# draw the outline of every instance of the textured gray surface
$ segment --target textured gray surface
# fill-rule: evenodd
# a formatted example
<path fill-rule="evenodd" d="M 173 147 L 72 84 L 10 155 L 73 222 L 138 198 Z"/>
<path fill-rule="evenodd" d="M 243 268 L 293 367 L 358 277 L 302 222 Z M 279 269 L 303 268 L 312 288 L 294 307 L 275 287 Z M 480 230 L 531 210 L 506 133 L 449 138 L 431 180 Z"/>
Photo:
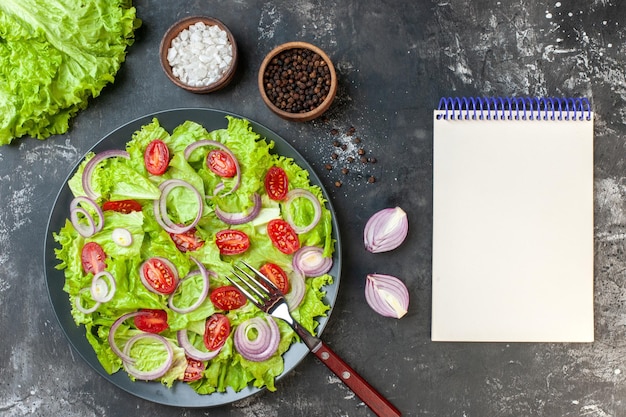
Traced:
<path fill-rule="evenodd" d="M 292 0 L 208 2 L 139 0 L 134 2 L 143 25 L 115 82 L 73 120 L 69 133 L 44 140 L 22 139 L 0 150 L 0 415 L 12 416 L 351 416 L 372 416 L 371 412 L 321 364 L 311 356 L 280 382 L 276 393 L 265 393 L 224 407 L 208 409 L 169 408 L 133 397 L 98 376 L 67 343 L 47 298 L 43 261 L 43 237 L 54 197 L 71 168 L 96 141 L 121 124 L 148 113 L 178 107 L 205 107 L 235 112 L 263 124 L 280 134 L 302 153 L 322 179 L 336 208 L 344 246 L 344 270 L 337 304 L 324 336 L 329 345 L 394 403 L 406 416 L 479 417 L 491 416 L 602 417 L 626 415 L 626 372 L 624 243 L 626 236 L 625 172 L 626 102 L 625 64 L 626 8 L 623 2 L 603 0 L 584 1 L 480 0 L 422 1 Z M 432 110 L 441 95 L 537 95 L 590 97 L 596 112 L 595 142 L 595 283 L 596 341 L 591 344 L 483 344 L 437 343 L 430 342 L 430 261 L 432 213 Z M 293 40 L 309 40 L 324 49 L 333 59 L 341 82 L 336 102 L 324 119 L 304 124 L 287 123 L 273 115 L 262 103 L 256 84 L 257 69 L 265 53 L 281 42 Z M 158 64 L 159 39 L 172 22 L 189 14 L 211 14 L 228 24 L 237 39 L 242 55 L 239 70 L 230 87 L 212 95 L 196 96 L 180 90 L 168 81 Z M 395 252 L 374 255 L 364 252 L 361 234 L 366 220 L 376 210 L 398 204 L 408 212 L 411 230 L 407 242 Z M 400 321 L 379 317 L 366 305 L 363 293 L 365 274 L 372 272 L 388 273 L 404 279 L 411 293 L 410 312 Z M 342 134 L 353 126 L 365 149 L 379 161 L 375 164 L 356 165 L 346 177 L 339 172 L 343 159 L 331 160 L 334 127 Z M 378 180 L 373 184 L 366 183 L 371 174 Z"/>

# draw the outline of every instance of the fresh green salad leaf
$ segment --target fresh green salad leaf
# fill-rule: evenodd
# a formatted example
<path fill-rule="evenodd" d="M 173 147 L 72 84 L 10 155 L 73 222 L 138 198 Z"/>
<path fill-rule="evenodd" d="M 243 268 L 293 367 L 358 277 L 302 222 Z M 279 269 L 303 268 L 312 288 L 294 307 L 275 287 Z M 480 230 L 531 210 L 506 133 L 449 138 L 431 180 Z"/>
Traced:
<path fill-rule="evenodd" d="M 134 31 L 141 23 L 130 0 L 92 0 L 78 1 L 56 0 L 1 0 L 0 5 L 0 145 L 9 144 L 13 139 L 28 135 L 43 140 L 51 135 L 65 133 L 69 127 L 69 120 L 79 111 L 86 108 L 90 97 L 97 97 L 106 85 L 113 82 L 116 74 L 125 58 L 127 49 L 134 41 Z"/>
<path fill-rule="evenodd" d="M 320 188 L 310 184 L 309 174 L 291 159 L 273 153 L 274 143 L 263 138 L 253 131 L 248 121 L 228 116 L 228 128 L 208 132 L 198 123 L 187 121 L 168 133 L 156 118 L 133 134 L 126 146 L 129 158 L 107 158 L 99 163 L 90 180 L 94 191 L 99 196 L 94 203 L 103 206 L 112 200 L 134 200 L 141 205 L 142 211 L 123 212 L 104 210 L 103 226 L 90 237 L 82 237 L 69 219 L 53 236 L 59 245 L 55 252 L 65 276 L 64 291 L 68 293 L 75 323 L 85 325 L 85 334 L 104 369 L 110 373 L 121 371 L 125 365 L 108 343 L 111 327 L 122 315 L 144 309 L 166 310 L 169 328 L 160 333 L 174 349 L 173 365 L 159 380 L 167 386 L 183 378 L 186 366 L 185 351 L 178 345 L 177 332 L 184 330 L 195 348 L 206 351 L 203 340 L 206 320 L 215 313 L 226 314 L 232 330 L 252 317 L 265 315 L 250 303 L 229 311 L 219 310 L 208 297 L 194 310 L 184 313 L 171 310 L 167 295 L 153 293 L 142 283 L 139 271 L 145 260 L 154 257 L 166 258 L 173 264 L 179 277 L 189 277 L 180 283 L 173 298 L 176 307 L 192 306 L 202 292 L 202 282 L 196 273 L 198 260 L 210 271 L 210 291 L 230 283 L 225 278 L 236 261 L 242 259 L 257 267 L 269 262 L 279 265 L 290 277 L 293 273 L 292 257 L 275 248 L 266 230 L 269 220 L 282 217 L 283 204 L 267 197 L 263 178 L 271 166 L 278 166 L 286 172 L 291 188 L 303 188 L 314 194 L 322 205 L 322 217 L 313 229 L 298 236 L 301 246 L 310 245 L 322 247 L 326 256 L 331 257 L 334 251 L 331 216 Z M 278 320 L 281 338 L 277 352 L 264 362 L 246 360 L 237 350 L 231 334 L 217 356 L 206 362 L 202 378 L 189 383 L 200 395 L 224 391 L 230 387 L 237 392 L 250 385 L 275 390 L 275 378 L 284 371 L 283 355 L 298 338 L 287 324 Z M 181 251 L 169 233 L 164 230 L 155 216 L 154 205 L 161 195 L 160 184 L 170 180 L 183 180 L 205 197 L 200 220 L 195 227 L 195 235 L 204 244 L 189 251 Z M 106 269 L 116 280 L 116 292 L 111 300 L 102 303 L 91 313 L 77 307 L 77 298 L 85 308 L 96 303 L 88 292 L 95 273 L 85 272 L 81 260 L 82 249 L 89 241 L 99 244 L 106 256 Z M 313 334 L 318 325 L 318 318 L 326 315 L 329 307 L 325 302 L 325 287 L 334 281 L 329 274 L 306 279 L 305 296 L 292 315 Z M 186 147 L 204 138 L 219 142 L 235 154 L 240 166 L 241 181 L 238 189 L 231 193 L 237 179 L 220 177 L 206 167 L 206 157 L 212 146 L 201 146 L 185 158 Z M 168 216 L 186 224 L 196 216 L 198 206 L 188 189 L 182 187 L 172 192 L 166 201 Z M 149 174 L 144 165 L 144 152 L 154 138 L 166 142 L 171 157 L 167 171 L 161 177 Z M 143 371 L 158 368 L 166 356 L 163 345 L 145 340 L 132 346 L 131 356 L 142 358 L 133 365 Z M 230 228 L 245 232 L 250 241 L 250 248 L 242 254 L 222 255 L 215 242 L 216 232 Z M 237 225 L 226 225 L 215 213 L 216 206 L 233 213 L 248 211 L 253 193 L 261 194 L 262 207 L 258 216 L 248 223 Z M 297 199 L 289 205 L 292 218 L 304 223 L 312 221 L 314 208 L 307 199 Z M 143 332 L 128 318 L 115 331 L 114 342 L 120 349 L 134 336 Z M 67 184 L 75 197 L 85 197 L 82 179 L 85 165 L 95 154 L 89 153 Z M 112 231 L 122 227 L 133 237 L 129 246 L 119 246 L 112 238 Z"/>

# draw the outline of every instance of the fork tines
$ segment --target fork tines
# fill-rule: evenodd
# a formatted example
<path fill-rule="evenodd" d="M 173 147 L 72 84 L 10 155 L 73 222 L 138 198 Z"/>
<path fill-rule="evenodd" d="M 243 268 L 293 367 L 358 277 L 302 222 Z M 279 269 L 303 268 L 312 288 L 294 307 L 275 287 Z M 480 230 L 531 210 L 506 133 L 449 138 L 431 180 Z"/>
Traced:
<path fill-rule="evenodd" d="M 265 300 L 281 293 L 280 292 L 273 282 L 266 277 L 259 271 L 244 261 L 240 261 L 247 269 L 247 270 L 236 264 L 232 266 L 234 267 L 232 274 L 239 279 L 237 281 L 227 276 L 225 277 L 244 294 L 253 304 L 262 309 Z"/>

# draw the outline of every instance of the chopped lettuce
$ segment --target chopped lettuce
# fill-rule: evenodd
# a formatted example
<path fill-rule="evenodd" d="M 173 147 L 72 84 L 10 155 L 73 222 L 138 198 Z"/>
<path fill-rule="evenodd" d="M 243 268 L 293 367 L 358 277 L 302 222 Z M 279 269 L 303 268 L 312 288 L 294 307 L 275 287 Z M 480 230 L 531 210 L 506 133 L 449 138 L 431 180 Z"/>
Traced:
<path fill-rule="evenodd" d="M 183 314 L 168 309 L 168 297 L 152 293 L 140 282 L 139 269 L 144 260 L 156 256 L 167 258 L 174 264 L 180 277 L 185 277 L 197 269 L 192 257 L 213 273 L 210 278 L 210 289 L 229 284 L 224 277 L 230 273 L 234 261 L 243 259 L 256 266 L 271 261 L 281 266 L 288 274 L 292 272 L 292 256 L 283 254 L 273 246 L 265 230 L 268 221 L 281 216 L 283 205 L 268 198 L 264 190 L 263 177 L 271 166 L 280 166 L 286 171 L 292 188 L 306 188 L 325 203 L 320 187 L 310 185 L 308 173 L 290 159 L 272 153 L 274 144 L 259 137 L 246 120 L 228 117 L 228 128 L 208 132 L 198 123 L 187 121 L 168 133 L 155 118 L 132 135 L 126 147 L 130 157 L 104 159 L 93 173 L 92 185 L 98 196 L 98 205 L 110 199 L 134 199 L 142 205 L 142 212 L 123 213 L 104 211 L 104 228 L 86 239 L 78 234 L 69 219 L 54 236 L 59 245 L 55 252 L 66 278 L 64 288 L 68 294 L 75 323 L 85 325 L 86 336 L 104 369 L 111 374 L 123 370 L 123 363 L 108 344 L 109 329 L 119 316 L 145 308 L 167 310 L 169 329 L 161 333 L 174 347 L 174 364 L 160 382 L 169 386 L 183 377 L 186 363 L 184 351 L 178 346 L 176 332 L 185 328 L 192 344 L 202 350 L 205 319 L 217 311 L 208 297 L 195 311 Z M 283 355 L 298 338 L 286 323 L 277 320 L 281 335 L 278 351 L 268 360 L 261 362 L 248 361 L 237 352 L 230 336 L 218 355 L 207 363 L 203 378 L 189 384 L 200 394 L 224 392 L 229 386 L 237 392 L 249 385 L 275 390 L 275 378 L 284 371 Z M 167 232 L 161 228 L 154 215 L 153 204 L 160 197 L 159 183 L 169 179 L 185 180 L 206 197 L 201 220 L 196 227 L 196 233 L 206 243 L 196 251 L 184 253 L 178 250 Z M 114 297 L 89 315 L 82 312 L 73 304 L 79 292 L 90 285 L 93 274 L 83 272 L 81 264 L 81 250 L 85 242 L 98 242 L 107 255 L 106 268 L 116 279 L 117 289 Z M 215 187 L 223 181 L 226 190 L 232 188 L 234 180 L 220 178 L 206 168 L 205 160 L 211 146 L 198 147 L 186 160 L 183 153 L 188 145 L 202 139 L 210 139 L 226 145 L 237 157 L 241 170 L 241 184 L 237 191 L 227 195 L 214 192 Z M 324 301 L 324 287 L 332 283 L 334 279 L 328 274 L 307 279 L 305 298 L 292 314 L 306 328 L 314 334 L 318 324 L 317 318 L 326 315 L 329 308 Z M 161 176 L 151 176 L 143 166 L 143 152 L 153 139 L 164 140 L 170 151 L 171 161 L 167 172 Z M 251 240 L 250 249 L 241 255 L 222 256 L 214 242 L 216 232 L 230 227 L 244 231 Z M 315 245 L 323 248 L 326 256 L 331 256 L 334 250 L 329 209 L 323 207 L 322 218 L 312 230 L 299 236 L 302 245 Z M 247 210 L 251 203 L 250 195 L 255 192 L 262 194 L 262 208 L 258 217 L 249 223 L 235 226 L 226 225 L 213 212 L 217 204 L 226 211 L 239 212 Z M 196 203 L 188 203 L 188 190 L 182 188 L 167 199 L 167 210 L 171 218 L 184 222 L 194 217 L 198 208 Z M 142 359 L 135 364 L 141 370 L 155 369 L 164 361 L 163 347 L 147 341 L 133 348 L 134 354 Z M 193 276 L 182 283 L 173 300 L 177 306 L 188 306 L 194 303 L 202 289 L 201 281 Z M 225 312 L 233 328 L 252 317 L 264 314 L 249 303 L 241 308 Z M 298 199 L 291 205 L 293 218 L 306 224 L 313 216 L 313 206 L 305 199 Z M 82 175 L 85 165 L 94 155 L 89 153 L 69 182 L 69 187 L 75 196 L 83 196 Z M 130 318 L 119 327 L 115 335 L 115 343 L 120 347 L 138 331 Z M 112 241 L 111 232 L 118 227 L 126 228 L 134 239 L 129 247 L 119 247 Z M 85 305 L 93 302 L 87 292 L 82 292 Z"/>
<path fill-rule="evenodd" d="M 65 133 L 69 127 L 69 120 L 79 111 L 87 107 L 90 97 L 97 97 L 106 85 L 113 82 L 115 76 L 126 56 L 127 48 L 134 42 L 134 31 L 141 23 L 130 0 L 97 0 L 75 1 L 51 0 L 1 0 L 0 5 L 0 145 L 9 144 L 13 139 L 28 135 L 42 140 L 51 135 Z"/>

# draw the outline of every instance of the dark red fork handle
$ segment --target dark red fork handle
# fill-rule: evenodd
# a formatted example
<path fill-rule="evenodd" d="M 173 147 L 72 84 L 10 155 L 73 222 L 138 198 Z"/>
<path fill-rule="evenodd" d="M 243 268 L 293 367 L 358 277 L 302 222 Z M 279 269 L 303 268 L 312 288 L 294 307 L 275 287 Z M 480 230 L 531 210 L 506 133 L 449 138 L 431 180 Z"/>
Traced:
<path fill-rule="evenodd" d="M 323 342 L 321 342 L 318 348 L 311 351 L 336 375 L 379 417 L 397 417 L 401 416 L 400 411 L 396 408 L 365 380 L 359 375 L 346 363 Z"/>

